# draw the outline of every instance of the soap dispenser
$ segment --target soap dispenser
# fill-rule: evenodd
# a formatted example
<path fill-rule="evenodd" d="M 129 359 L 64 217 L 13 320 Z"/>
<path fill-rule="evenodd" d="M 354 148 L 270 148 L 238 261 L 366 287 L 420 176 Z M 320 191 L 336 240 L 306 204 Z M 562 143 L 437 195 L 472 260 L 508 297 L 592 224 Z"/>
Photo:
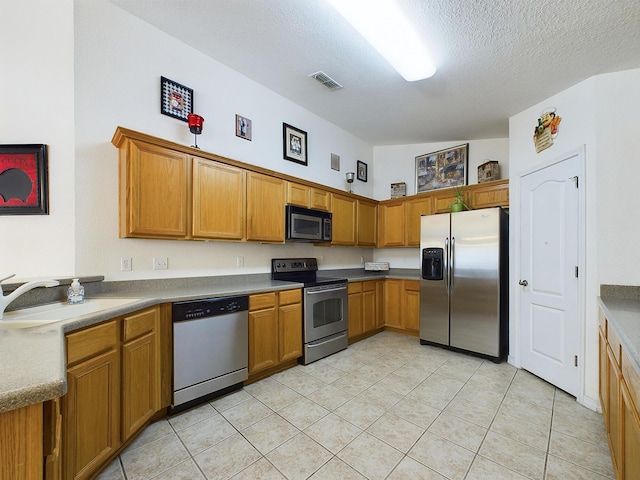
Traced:
<path fill-rule="evenodd" d="M 79 304 L 84 302 L 84 288 L 79 282 L 79 278 L 74 278 L 68 290 L 68 304 Z"/>

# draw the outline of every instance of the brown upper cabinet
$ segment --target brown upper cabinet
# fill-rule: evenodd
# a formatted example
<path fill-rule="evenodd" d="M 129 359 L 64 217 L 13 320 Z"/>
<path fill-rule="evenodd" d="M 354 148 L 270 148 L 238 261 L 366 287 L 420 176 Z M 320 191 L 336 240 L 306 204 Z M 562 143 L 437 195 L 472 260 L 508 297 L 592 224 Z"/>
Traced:
<path fill-rule="evenodd" d="M 257 167 L 130 130 L 118 127 L 111 142 L 119 149 L 119 237 L 144 238 L 246 241 L 282 244 L 285 240 L 285 204 L 332 212 L 332 245 L 368 247 L 416 247 L 420 241 L 420 216 L 448 212 L 455 198 L 454 189 L 445 189 L 380 202 Z M 509 205 L 508 179 L 466 186 L 468 205 L 474 209 Z"/>

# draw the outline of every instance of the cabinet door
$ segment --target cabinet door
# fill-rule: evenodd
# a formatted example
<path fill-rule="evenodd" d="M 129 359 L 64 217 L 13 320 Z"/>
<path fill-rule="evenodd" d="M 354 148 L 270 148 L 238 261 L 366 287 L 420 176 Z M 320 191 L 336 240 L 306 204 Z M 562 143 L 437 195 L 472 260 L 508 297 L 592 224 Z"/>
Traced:
<path fill-rule="evenodd" d="M 341 245 L 354 246 L 356 242 L 356 200 L 349 197 L 337 194 L 332 194 L 332 244 L 337 245 Z"/>
<path fill-rule="evenodd" d="M 379 280 L 375 282 L 376 300 L 376 328 L 383 327 L 385 324 L 385 308 L 384 310 L 385 302 L 385 295 L 384 291 L 385 281 L 383 280 Z"/>
<path fill-rule="evenodd" d="M 608 360 L 607 365 L 608 401 L 608 408 L 609 442 L 612 452 L 613 467 L 615 472 L 619 472 L 620 466 L 620 410 L 620 369 L 611 348 L 607 348 L 607 355 Z"/>
<path fill-rule="evenodd" d="M 63 415 L 65 427 L 63 450 L 65 479 L 80 479 L 89 478 L 120 446 L 119 414 L 120 388 L 119 390 L 120 374 L 119 352 L 116 348 L 80 363 L 67 370 L 68 393 L 63 399 Z"/>
<path fill-rule="evenodd" d="M 508 181 L 501 181 L 499 182 L 492 182 L 478 185 L 470 191 L 470 207 L 476 209 L 494 207 L 498 206 L 509 207 L 509 188 Z"/>
<path fill-rule="evenodd" d="M 310 208 L 316 209 L 324 211 L 331 211 L 331 196 L 328 191 L 315 188 L 312 187 L 310 191 Z"/>
<path fill-rule="evenodd" d="M 43 403 L 37 403 L 28 406 L 0 413 L 0 478 L 17 480 L 43 479 Z"/>
<path fill-rule="evenodd" d="M 453 189 L 448 189 L 444 192 L 438 193 L 434 195 L 433 199 L 433 203 L 434 213 L 446 213 L 451 211 L 451 204 L 455 202 L 456 198 L 453 192 Z"/>
<path fill-rule="evenodd" d="M 402 304 L 403 309 L 403 327 L 407 330 L 418 332 L 419 330 L 420 291 L 419 285 L 419 281 L 405 280 L 404 301 Z"/>
<path fill-rule="evenodd" d="M 607 343 L 605 334 L 599 327 L 599 393 L 604 421 L 607 432 L 609 431 L 608 412 L 608 399 L 607 366 L 608 359 L 607 352 Z"/>
<path fill-rule="evenodd" d="M 310 187 L 296 183 L 292 182 L 287 182 L 287 190 L 286 203 L 288 204 L 295 205 L 308 208 L 310 204 Z"/>
<path fill-rule="evenodd" d="M 357 245 L 375 247 L 377 239 L 377 203 L 368 202 L 358 199 L 357 202 L 357 212 L 356 216 L 357 220 Z"/>
<path fill-rule="evenodd" d="M 279 361 L 283 362 L 296 359 L 302 356 L 302 307 L 301 302 L 287 305 L 281 305 L 278 310 L 279 346 Z"/>
<path fill-rule="evenodd" d="M 395 247 L 404 246 L 405 238 L 405 211 L 404 202 L 396 200 L 394 203 L 384 203 L 379 205 L 379 247 Z"/>
<path fill-rule="evenodd" d="M 158 348 L 159 308 L 151 308 L 123 318 L 122 377 L 122 432 L 123 440 L 127 440 L 131 435 L 135 433 L 160 409 L 160 372 L 158 364 Z"/>
<path fill-rule="evenodd" d="M 348 338 L 351 339 L 363 333 L 363 315 L 362 292 L 362 282 L 349 282 L 347 287 L 348 289 Z"/>
<path fill-rule="evenodd" d="M 627 384 L 623 381 L 621 384 L 621 413 L 622 417 L 621 421 L 622 435 L 622 446 L 623 454 L 621 460 L 620 477 L 624 479 L 636 479 L 640 478 L 640 420 L 637 409 L 635 407 Z"/>
<path fill-rule="evenodd" d="M 433 215 L 433 198 L 430 196 L 421 196 L 421 198 L 413 199 L 409 201 L 405 202 L 405 245 L 410 246 L 420 246 L 421 215 Z"/>
<path fill-rule="evenodd" d="M 362 306 L 362 320 L 364 333 L 374 330 L 377 326 L 376 307 L 376 291 L 375 286 L 376 282 L 372 281 L 363 281 Z"/>
<path fill-rule="evenodd" d="M 244 239 L 245 217 L 245 175 L 242 169 L 203 159 L 195 158 L 193 162 L 193 238 L 240 240 Z"/>
<path fill-rule="evenodd" d="M 285 181 L 274 177 L 247 171 L 247 228 L 246 232 L 247 240 L 275 243 L 284 243 L 285 235 Z"/>
<path fill-rule="evenodd" d="M 279 356 L 278 343 L 278 332 L 277 311 L 275 307 L 262 310 L 252 311 L 249 312 L 249 363 L 248 368 L 249 374 L 274 366 L 278 363 Z"/>
<path fill-rule="evenodd" d="M 120 237 L 177 238 L 185 238 L 188 234 L 190 202 L 189 161 L 188 155 L 144 142 L 129 140 L 125 150 L 120 149 L 120 178 L 119 182 L 120 198 Z"/>
<path fill-rule="evenodd" d="M 384 293 L 385 315 L 385 325 L 401 328 L 402 327 L 401 308 L 401 303 L 403 299 L 403 281 L 396 279 L 387 279 L 385 282 Z"/>

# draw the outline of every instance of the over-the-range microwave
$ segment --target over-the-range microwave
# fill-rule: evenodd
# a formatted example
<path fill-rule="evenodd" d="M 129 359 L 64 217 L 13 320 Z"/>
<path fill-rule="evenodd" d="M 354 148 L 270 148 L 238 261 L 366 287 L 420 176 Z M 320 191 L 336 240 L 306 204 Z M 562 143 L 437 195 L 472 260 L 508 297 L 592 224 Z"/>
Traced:
<path fill-rule="evenodd" d="M 332 214 L 328 212 L 291 205 L 286 205 L 286 241 L 328 242 L 332 240 Z"/>

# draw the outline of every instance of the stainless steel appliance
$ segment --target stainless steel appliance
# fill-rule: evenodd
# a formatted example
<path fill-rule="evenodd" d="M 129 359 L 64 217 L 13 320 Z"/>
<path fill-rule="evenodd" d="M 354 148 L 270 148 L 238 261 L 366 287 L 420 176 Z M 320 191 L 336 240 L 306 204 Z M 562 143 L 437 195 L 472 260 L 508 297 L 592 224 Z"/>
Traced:
<path fill-rule="evenodd" d="M 292 205 L 286 205 L 286 240 L 291 241 L 322 242 L 330 242 L 332 238 L 332 214 L 328 212 L 300 207 Z"/>
<path fill-rule="evenodd" d="M 248 378 L 248 296 L 235 296 L 174 303 L 172 311 L 173 319 L 173 392 L 171 413 L 186 409 L 207 400 L 242 387 L 242 382 Z"/>
<path fill-rule="evenodd" d="M 290 259 L 272 259 L 272 279 L 277 280 L 292 281 L 304 284 L 303 295 L 303 361 L 305 365 L 347 348 L 348 344 L 347 332 L 348 324 L 348 304 L 347 279 L 322 277 L 317 275 L 318 267 L 316 258 L 292 258 Z"/>
<path fill-rule="evenodd" d="M 426 216 L 421 217 L 421 245 L 420 340 L 421 344 L 434 344 L 478 354 L 499 363 L 506 355 L 508 346 L 508 258 L 507 213 L 500 208 L 487 209 Z"/>

